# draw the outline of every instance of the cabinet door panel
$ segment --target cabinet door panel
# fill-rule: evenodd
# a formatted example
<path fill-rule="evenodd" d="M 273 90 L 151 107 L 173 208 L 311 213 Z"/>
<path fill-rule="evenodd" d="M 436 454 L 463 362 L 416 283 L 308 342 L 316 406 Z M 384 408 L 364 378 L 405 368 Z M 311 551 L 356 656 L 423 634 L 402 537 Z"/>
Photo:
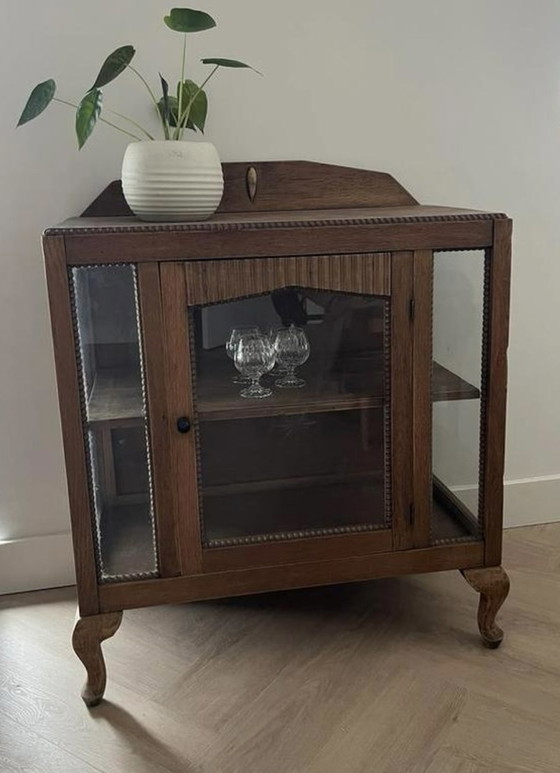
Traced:
<path fill-rule="evenodd" d="M 81 387 L 82 413 L 89 477 L 90 503 L 95 546 L 98 581 L 103 582 L 158 576 L 158 560 L 155 541 L 154 507 L 147 407 L 144 388 L 144 369 L 139 320 L 135 266 L 110 266 L 76 267 L 69 270 Z"/>
<path fill-rule="evenodd" d="M 183 460 L 194 441 L 196 458 L 197 512 L 193 512 L 193 499 L 183 511 L 182 520 L 199 519 L 203 568 L 215 570 L 236 565 L 235 550 L 248 562 L 311 560 L 320 555 L 346 555 L 392 549 L 392 522 L 391 393 L 391 338 L 401 336 L 400 351 L 410 346 L 407 315 L 405 330 L 395 329 L 391 311 L 391 255 L 380 253 L 367 255 L 185 262 L 183 321 L 167 319 L 168 333 L 186 323 L 189 339 L 182 347 L 188 353 L 193 405 L 189 414 L 192 430 L 183 446 Z M 300 386 L 281 387 L 282 372 L 263 373 L 260 383 L 272 392 L 261 398 L 241 396 L 247 385 L 235 383 L 238 373 L 225 348 L 232 329 L 251 325 L 266 333 L 293 325 L 305 332 L 310 357 L 296 369 L 296 377 L 306 382 Z M 400 398 L 410 402 L 410 389 L 395 389 Z M 164 286 L 164 300 L 178 292 Z M 193 546 L 183 545 L 183 550 L 194 555 Z M 410 447 L 400 451 L 410 457 Z"/>

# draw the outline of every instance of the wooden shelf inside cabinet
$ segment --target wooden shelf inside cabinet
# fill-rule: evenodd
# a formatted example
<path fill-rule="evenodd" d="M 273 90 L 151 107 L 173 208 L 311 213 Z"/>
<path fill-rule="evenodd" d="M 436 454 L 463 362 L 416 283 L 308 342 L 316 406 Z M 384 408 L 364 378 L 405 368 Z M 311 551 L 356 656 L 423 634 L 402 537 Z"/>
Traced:
<path fill-rule="evenodd" d="M 212 421 L 266 417 L 270 416 L 380 408 L 385 404 L 381 367 L 371 373 L 371 382 L 366 384 L 364 374 L 354 372 L 349 375 L 334 372 L 326 376 L 319 377 L 304 366 L 298 372 L 308 383 L 302 389 L 288 390 L 276 389 L 271 397 L 265 400 L 253 401 L 245 400 L 239 397 L 240 386 L 231 383 L 235 370 L 226 362 L 225 367 L 221 364 L 213 363 L 198 374 L 198 419 L 205 421 Z M 433 401 L 476 399 L 481 395 L 479 389 L 434 361 L 433 370 Z M 271 383 L 270 377 L 265 377 L 264 383 Z"/>
<path fill-rule="evenodd" d="M 480 390 L 456 374 L 435 361 L 433 363 L 432 386 L 432 400 L 435 402 L 443 401 L 466 400 L 480 398 Z"/>
<path fill-rule="evenodd" d="M 279 481 L 274 495 L 273 481 L 267 481 L 269 489 L 246 486 L 225 496 L 206 497 L 204 504 L 204 517 L 206 545 L 212 547 L 261 541 L 299 538 L 310 532 L 334 533 L 349 530 L 372 530 L 386 528 L 383 481 L 376 475 L 359 477 L 349 476 L 336 479 L 332 476 L 320 486 L 297 486 L 297 479 L 293 479 L 295 486 L 287 487 L 284 481 Z"/>
<path fill-rule="evenodd" d="M 96 375 L 87 405 L 87 416 L 89 426 L 107 425 L 137 425 L 144 422 L 144 413 L 143 400 L 140 377 L 138 371 L 123 369 L 108 369 L 99 371 Z"/>
<path fill-rule="evenodd" d="M 201 374 L 199 385 L 198 416 L 200 420 L 211 421 L 265 417 L 270 416 L 378 408 L 384 406 L 384 399 L 380 372 L 377 383 L 373 382 L 367 394 L 345 392 L 340 378 L 335 375 L 329 380 L 316 381 L 302 370 L 302 375 L 307 378 L 308 384 L 305 388 L 294 390 L 275 390 L 273 396 L 263 401 L 246 401 L 239 397 L 240 386 L 231 383 L 235 370 L 227 366 Z M 144 421 L 143 400 L 137 372 L 123 370 L 108 370 L 97 373 L 88 403 L 88 421 L 90 426 L 104 425 L 138 425 Z M 433 401 L 476 399 L 481 395 L 479 389 L 434 361 L 433 380 Z"/>
<path fill-rule="evenodd" d="M 150 507 L 148 502 L 139 502 L 135 504 L 105 506 L 99 516 L 100 528 L 103 536 L 101 543 L 101 559 L 104 573 L 107 578 L 116 578 L 138 574 L 145 573 L 146 567 L 153 566 L 154 574 L 156 567 L 156 558 L 152 524 L 150 514 Z"/>

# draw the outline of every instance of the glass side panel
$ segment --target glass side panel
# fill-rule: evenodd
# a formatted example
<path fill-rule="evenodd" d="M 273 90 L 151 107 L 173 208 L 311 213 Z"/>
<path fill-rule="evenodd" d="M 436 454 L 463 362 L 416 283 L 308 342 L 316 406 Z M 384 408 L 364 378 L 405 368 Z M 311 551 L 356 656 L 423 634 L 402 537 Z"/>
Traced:
<path fill-rule="evenodd" d="M 199 462 L 199 493 L 204 545 L 210 547 L 379 529 L 390 526 L 390 507 L 388 486 L 389 408 L 386 337 L 389 301 L 381 297 L 289 288 L 267 294 L 190 309 L 190 324 Z M 236 383 L 251 374 L 261 396 L 248 391 L 250 384 Z M 237 346 L 232 330 L 242 342 Z"/>
<path fill-rule="evenodd" d="M 478 516 L 482 349 L 483 341 L 484 251 L 470 251 L 434 253 L 433 359 L 433 437 L 432 458 L 433 480 L 433 511 L 432 538 L 434 542 L 444 541 L 471 540 L 482 535 Z"/>
<path fill-rule="evenodd" d="M 98 573 L 100 581 L 112 581 L 157 575 L 157 564 L 146 408 L 143 387 L 143 365 L 138 323 L 135 268 L 131 266 L 74 267 L 71 271 L 76 331 L 79 347 L 84 429 L 86 433 Z"/>

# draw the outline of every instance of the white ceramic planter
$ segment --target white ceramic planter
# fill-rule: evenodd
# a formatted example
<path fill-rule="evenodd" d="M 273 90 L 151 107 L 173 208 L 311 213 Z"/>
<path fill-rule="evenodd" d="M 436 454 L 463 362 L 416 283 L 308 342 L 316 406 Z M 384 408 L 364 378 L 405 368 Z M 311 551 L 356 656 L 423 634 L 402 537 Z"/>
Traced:
<path fill-rule="evenodd" d="M 189 221 L 207 219 L 217 210 L 223 194 L 223 176 L 219 156 L 213 144 L 205 142 L 173 141 L 142 141 L 129 144 L 124 155 L 122 170 L 122 185 L 125 198 L 132 211 L 141 219 L 149 221 Z"/>

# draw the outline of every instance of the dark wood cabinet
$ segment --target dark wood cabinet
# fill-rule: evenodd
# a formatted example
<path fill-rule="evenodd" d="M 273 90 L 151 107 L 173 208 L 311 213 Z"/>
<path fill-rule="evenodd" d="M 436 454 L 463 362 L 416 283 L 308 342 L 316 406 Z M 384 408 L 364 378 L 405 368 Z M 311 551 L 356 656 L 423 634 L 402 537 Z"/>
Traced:
<path fill-rule="evenodd" d="M 74 646 L 89 674 L 83 697 L 90 706 L 101 700 L 106 680 L 100 642 L 115 632 L 125 608 L 458 568 L 480 594 L 479 625 L 484 644 L 498 647 L 503 635 L 494 620 L 509 587 L 501 566 L 502 498 L 511 222 L 504 214 L 421 205 L 389 175 L 305 162 L 224 164 L 226 187 L 221 209 L 209 221 L 174 224 L 145 224 L 129 215 L 116 182 L 81 216 L 45 231 L 44 244 L 68 479 L 79 598 Z M 225 348 L 233 328 L 256 327 L 272 340 L 279 329 L 301 331 L 307 352 L 297 366 L 298 387 L 281 388 L 286 359 L 259 373 L 267 397 L 244 399 L 238 373 Z"/>

